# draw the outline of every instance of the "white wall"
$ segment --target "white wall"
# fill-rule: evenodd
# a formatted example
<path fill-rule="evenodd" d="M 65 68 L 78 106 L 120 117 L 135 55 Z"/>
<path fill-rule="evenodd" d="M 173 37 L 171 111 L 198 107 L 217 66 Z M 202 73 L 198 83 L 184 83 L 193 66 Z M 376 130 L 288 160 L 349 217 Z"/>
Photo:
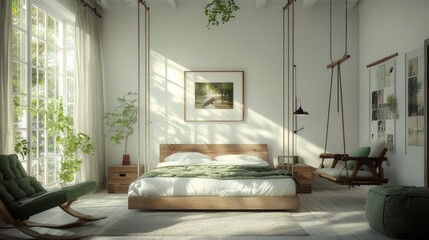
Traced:
<path fill-rule="evenodd" d="M 256 9 L 255 2 L 238 0 L 238 4 L 241 8 L 232 21 L 224 25 L 207 30 L 207 18 L 203 13 L 205 1 L 177 1 L 177 9 L 171 9 L 166 1 L 149 1 L 151 20 L 151 168 L 158 160 L 159 143 L 268 143 L 270 158 L 282 154 L 282 10 L 285 1 L 268 1 L 266 9 Z M 298 154 L 308 163 L 316 167 L 321 163 L 318 154 L 323 151 L 330 72 L 326 67 L 329 62 L 329 22 L 327 5 L 309 9 L 302 9 L 302 2 L 297 0 L 296 17 L 296 58 L 298 85 L 298 94 L 302 101 L 303 108 L 311 113 L 309 117 L 299 119 L 299 125 L 306 128 L 300 133 Z M 192 123 L 184 122 L 183 70 L 241 70 L 245 72 L 245 121 L 238 123 Z M 123 7 L 113 3 L 103 12 L 103 41 L 106 89 L 106 111 L 112 110 L 116 97 L 129 90 L 136 89 L 136 53 L 137 45 L 136 38 L 137 10 Z M 349 53 L 353 57 L 343 65 L 344 100 L 346 112 L 347 144 L 350 149 L 358 145 L 359 136 L 358 87 L 358 13 L 355 8 L 350 14 L 349 33 Z M 344 36 L 343 9 L 339 6 L 334 9 L 334 60 L 342 56 Z M 341 151 L 340 117 L 332 116 L 329 151 Z M 109 147 L 110 143 L 106 143 L 106 163 L 120 163 L 121 147 Z M 137 139 L 135 133 L 130 143 L 132 159 L 136 159 L 137 151 Z"/>
<path fill-rule="evenodd" d="M 363 144 L 369 141 L 369 112 L 368 108 L 369 104 L 369 74 L 366 65 L 384 57 L 397 52 L 399 55 L 396 59 L 397 72 L 396 73 L 396 90 L 398 105 L 399 118 L 396 122 L 396 153 L 389 155 L 389 166 L 385 168 L 385 175 L 390 178 L 390 184 L 400 184 L 424 186 L 424 163 L 423 154 L 411 155 L 413 154 L 405 154 L 405 119 L 406 115 L 405 108 L 405 53 L 422 46 L 425 39 L 429 38 L 429 30 L 428 26 L 429 18 L 429 1 L 423 0 L 414 0 L 410 1 L 396 0 L 361 0 L 359 3 L 359 47 L 360 51 L 359 68 L 360 114 L 360 143 Z"/>
<path fill-rule="evenodd" d="M 115 3 L 111 2 L 108 9 L 104 10 L 102 21 L 102 43 L 103 71 L 105 86 L 104 90 L 105 108 L 105 112 L 113 110 L 117 104 L 117 97 L 123 96 L 129 91 L 137 91 L 137 10 L 129 8 L 126 4 Z M 106 137 L 105 146 L 105 150 L 106 164 L 121 163 L 124 149 L 124 144 L 114 146 Z M 135 164 L 137 159 L 137 130 L 130 138 L 128 145 L 128 150 L 131 156 L 132 163 Z M 107 131 L 106 136 L 110 136 Z"/>

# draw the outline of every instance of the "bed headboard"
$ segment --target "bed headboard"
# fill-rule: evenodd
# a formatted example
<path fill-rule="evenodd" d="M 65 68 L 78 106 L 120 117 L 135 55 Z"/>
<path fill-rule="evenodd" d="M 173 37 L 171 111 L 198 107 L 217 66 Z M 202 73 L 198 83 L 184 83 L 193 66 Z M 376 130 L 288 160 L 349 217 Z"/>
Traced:
<path fill-rule="evenodd" d="M 268 160 L 268 149 L 267 144 L 160 144 L 160 162 L 163 162 L 165 158 L 173 153 L 182 152 L 199 152 L 208 155 L 213 158 L 220 155 L 231 154 L 244 154 L 259 157 L 266 161 Z"/>

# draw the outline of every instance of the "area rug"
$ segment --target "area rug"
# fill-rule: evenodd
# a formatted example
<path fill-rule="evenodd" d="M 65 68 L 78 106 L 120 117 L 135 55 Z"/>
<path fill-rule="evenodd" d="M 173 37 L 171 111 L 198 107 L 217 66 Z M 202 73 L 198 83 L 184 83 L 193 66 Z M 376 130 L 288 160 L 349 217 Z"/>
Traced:
<path fill-rule="evenodd" d="M 116 221 L 106 226 L 105 230 L 100 233 L 96 233 L 97 236 L 308 236 L 308 234 L 290 212 L 134 212 L 121 217 Z"/>

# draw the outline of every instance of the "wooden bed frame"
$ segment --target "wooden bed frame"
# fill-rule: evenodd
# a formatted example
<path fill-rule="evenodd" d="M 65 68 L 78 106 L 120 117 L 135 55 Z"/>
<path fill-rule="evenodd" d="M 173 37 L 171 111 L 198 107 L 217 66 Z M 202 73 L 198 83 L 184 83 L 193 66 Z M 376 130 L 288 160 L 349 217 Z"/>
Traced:
<path fill-rule="evenodd" d="M 128 209 L 153 210 L 295 210 L 300 208 L 300 197 L 296 196 L 246 196 L 242 197 L 238 196 L 229 197 L 209 196 L 195 196 L 173 197 L 128 197 Z M 268 157 L 268 149 L 267 144 L 160 144 L 160 162 L 163 162 L 165 158 L 173 153 L 180 152 L 200 152 L 213 157 L 226 154 L 245 154 L 259 157 L 267 161 Z"/>

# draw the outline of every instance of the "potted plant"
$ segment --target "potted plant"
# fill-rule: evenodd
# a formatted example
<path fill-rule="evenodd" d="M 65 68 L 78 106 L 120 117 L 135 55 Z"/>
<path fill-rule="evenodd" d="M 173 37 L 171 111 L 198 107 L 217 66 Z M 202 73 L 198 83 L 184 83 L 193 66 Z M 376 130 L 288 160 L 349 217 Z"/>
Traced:
<path fill-rule="evenodd" d="M 110 112 L 105 113 L 104 117 L 105 125 L 109 128 L 111 135 L 109 139 L 115 146 L 123 141 L 124 141 L 124 150 L 123 154 L 122 165 L 130 165 L 130 157 L 127 146 L 128 144 L 128 137 L 132 134 L 134 130 L 134 125 L 138 122 L 137 111 L 137 101 L 136 97 L 137 93 L 133 92 L 128 92 L 123 96 L 117 98 L 118 104 L 114 110 Z"/>
<path fill-rule="evenodd" d="M 236 17 L 232 14 L 240 8 L 236 5 L 235 0 L 212 0 L 212 1 L 208 3 L 205 7 L 204 12 L 205 14 L 208 18 L 208 27 L 209 29 L 211 25 L 215 25 L 218 26 L 220 20 L 223 24 L 227 22 L 232 18 Z"/>
<path fill-rule="evenodd" d="M 95 150 L 95 146 L 91 143 L 89 135 L 82 133 L 75 133 L 74 128 L 73 118 L 65 114 L 64 107 L 62 100 L 56 100 L 54 99 L 49 101 L 48 106 L 48 110 L 45 112 L 47 124 L 47 131 L 50 135 L 55 137 L 56 142 L 61 159 L 61 165 L 59 177 L 64 185 L 71 183 L 74 179 L 76 173 L 80 170 L 83 159 L 78 157 L 78 151 L 81 151 L 85 154 L 93 154 Z"/>

